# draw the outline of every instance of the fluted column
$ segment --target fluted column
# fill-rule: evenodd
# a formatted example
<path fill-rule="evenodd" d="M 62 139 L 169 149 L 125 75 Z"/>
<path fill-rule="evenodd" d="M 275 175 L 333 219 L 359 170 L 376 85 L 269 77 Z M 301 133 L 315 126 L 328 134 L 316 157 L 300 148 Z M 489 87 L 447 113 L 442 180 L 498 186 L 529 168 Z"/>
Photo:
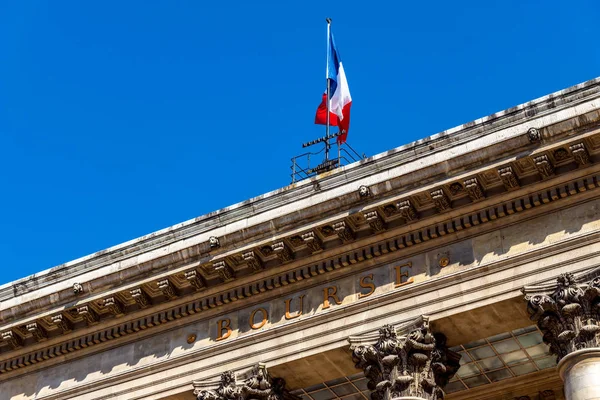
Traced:
<path fill-rule="evenodd" d="M 387 325 L 380 329 L 378 334 L 352 337 L 349 338 L 353 352 L 353 359 L 357 367 L 363 370 L 367 378 L 372 400 L 444 400 L 444 393 L 443 388 L 457 371 L 459 367 L 460 355 L 449 350 L 446 345 L 446 339 L 444 335 L 438 333 L 434 334 L 430 331 L 428 317 L 423 316 L 411 323 L 397 328 Z"/>
<path fill-rule="evenodd" d="M 300 398 L 289 393 L 286 388 L 286 383 L 284 379 L 280 378 L 272 378 L 268 373 L 265 365 L 261 363 L 257 365 L 250 370 L 237 375 L 234 371 L 227 371 L 222 374 L 219 380 L 215 381 L 193 381 L 194 394 L 198 400 L 300 400 Z"/>
<path fill-rule="evenodd" d="M 558 370 L 565 385 L 565 396 L 567 400 L 585 400 L 600 399 L 600 270 L 577 277 L 572 274 L 563 274 L 557 278 L 556 284 L 524 287 L 524 291 L 528 305 L 528 311 L 532 320 L 536 321 L 543 334 L 544 341 L 550 346 L 550 351 L 557 356 Z"/>

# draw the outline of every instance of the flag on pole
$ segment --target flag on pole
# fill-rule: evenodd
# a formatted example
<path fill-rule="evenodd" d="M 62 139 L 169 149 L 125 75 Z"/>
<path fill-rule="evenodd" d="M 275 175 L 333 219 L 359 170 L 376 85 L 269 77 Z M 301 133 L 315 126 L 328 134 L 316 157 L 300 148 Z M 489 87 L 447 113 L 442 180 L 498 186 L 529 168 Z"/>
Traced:
<path fill-rule="evenodd" d="M 330 116 L 329 123 L 330 126 L 338 126 L 340 131 L 340 136 L 337 137 L 337 141 L 340 145 L 346 141 L 350 120 L 350 110 L 352 102 L 348 84 L 342 63 L 340 55 L 335 45 L 333 33 L 329 32 L 327 55 L 327 78 L 329 86 L 329 108 L 327 102 L 327 91 L 323 96 L 322 101 L 317 110 L 315 118 L 315 124 L 327 125 L 327 110 Z"/>

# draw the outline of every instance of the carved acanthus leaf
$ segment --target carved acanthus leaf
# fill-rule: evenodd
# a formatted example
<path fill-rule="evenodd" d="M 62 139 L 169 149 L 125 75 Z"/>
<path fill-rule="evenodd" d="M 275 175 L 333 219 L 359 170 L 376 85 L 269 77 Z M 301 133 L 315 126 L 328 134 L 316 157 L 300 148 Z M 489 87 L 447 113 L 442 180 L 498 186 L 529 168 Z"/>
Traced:
<path fill-rule="evenodd" d="M 401 201 L 397 204 L 397 208 L 401 216 L 408 222 L 418 219 L 418 217 L 417 213 L 410 200 L 405 200 Z"/>
<path fill-rule="evenodd" d="M 371 228 L 374 232 L 380 232 L 386 229 L 386 225 L 385 223 L 377 211 L 370 211 L 364 213 L 364 217 L 367 222 Z"/>
<path fill-rule="evenodd" d="M 172 283 L 167 279 L 164 279 L 157 282 L 158 289 L 160 290 L 167 300 L 170 300 L 176 297 L 176 294 Z"/>
<path fill-rule="evenodd" d="M 33 335 L 33 336 L 37 342 L 42 341 L 46 339 L 47 339 L 47 333 L 45 329 L 39 324 L 36 322 L 32 322 L 34 323 L 30 323 L 25 326 L 26 331 Z"/>
<path fill-rule="evenodd" d="M 444 396 L 443 388 L 457 371 L 459 367 L 460 355 L 449 350 L 446 345 L 446 337 L 441 334 L 433 334 L 430 330 L 427 316 L 422 318 L 405 336 L 399 336 L 393 326 L 387 325 L 380 329 L 376 344 L 361 344 L 353 347 L 353 357 L 356 367 L 363 370 L 368 381 L 368 387 L 371 391 L 371 400 L 381 400 L 399 398 L 421 398 L 427 400 L 442 400 Z M 360 339 L 350 338 L 351 342 L 361 343 Z"/>
<path fill-rule="evenodd" d="M 192 270 L 187 271 L 186 270 L 184 274 L 185 278 L 195 290 L 201 290 L 205 288 L 206 288 L 206 283 L 204 279 L 201 275 L 196 269 L 192 269 Z"/>
<path fill-rule="evenodd" d="M 333 224 L 332 226 L 334 230 L 343 243 L 347 243 L 354 240 L 355 238 L 354 232 L 350 226 L 345 222 L 347 221 L 340 221 L 338 222 Z"/>
<path fill-rule="evenodd" d="M 527 308 L 532 320 L 536 321 L 538 326 L 542 332 L 544 341 L 550 346 L 551 353 L 556 354 L 558 360 L 577 350 L 595 347 L 600 347 L 600 310 L 598 306 L 600 302 L 600 274 L 586 283 L 578 283 L 573 274 L 567 273 L 559 276 L 554 292 L 548 294 L 547 290 L 535 293 L 536 288 L 526 287 L 524 291 L 528 302 Z"/>
<path fill-rule="evenodd" d="M 534 163 L 538 171 L 543 178 L 548 178 L 554 174 L 554 168 L 551 163 L 547 155 L 544 154 L 533 158 Z"/>
<path fill-rule="evenodd" d="M 219 261 L 214 263 L 213 264 L 213 269 L 218 273 L 220 277 L 223 282 L 228 282 L 234 279 L 235 275 L 233 269 L 224 261 Z"/>
<path fill-rule="evenodd" d="M 513 171 L 513 168 L 510 166 L 506 166 L 498 169 L 498 173 L 501 179 L 504 186 L 507 190 L 515 189 L 519 187 L 519 182 L 517 177 Z"/>
<path fill-rule="evenodd" d="M 261 260 L 260 259 L 255 253 L 254 251 L 247 251 L 249 252 L 242 253 L 242 258 L 247 264 L 250 269 L 254 272 L 258 272 L 263 269 L 263 265 Z"/>
<path fill-rule="evenodd" d="M 22 347 L 23 345 L 23 339 L 16 333 L 12 330 L 8 330 L 0 333 L 0 339 L 5 342 L 9 344 L 13 349 L 17 349 Z"/>
<path fill-rule="evenodd" d="M 430 196 L 431 194 L 432 201 L 434 202 L 436 209 L 440 212 L 442 212 L 450 208 L 450 202 L 448 198 L 441 188 L 436 190 L 432 191 L 431 190 Z"/>
<path fill-rule="evenodd" d="M 288 262 L 292 260 L 294 256 L 292 252 L 288 246 L 282 241 L 274 243 L 273 242 L 272 249 L 273 251 L 277 256 L 282 263 Z"/>
<path fill-rule="evenodd" d="M 311 251 L 313 253 L 323 250 L 323 244 L 320 238 L 312 231 L 306 233 L 301 235 L 302 239 L 307 246 Z"/>
<path fill-rule="evenodd" d="M 55 325 L 59 327 L 63 332 L 64 333 L 68 332 L 72 330 L 71 322 L 62 314 L 58 314 L 50 317 L 51 322 Z"/>
<path fill-rule="evenodd" d="M 484 198 L 485 196 L 484 192 L 482 187 L 478 181 L 478 179 L 474 177 L 475 178 L 466 179 L 464 182 L 464 187 L 472 201 L 476 201 Z"/>
<path fill-rule="evenodd" d="M 142 288 L 138 288 L 130 289 L 130 293 L 135 302 L 137 303 L 140 308 L 145 308 L 150 304 L 150 300 L 149 298 Z"/>
<path fill-rule="evenodd" d="M 194 382 L 194 394 L 198 400 L 300 400 L 299 398 L 290 394 L 285 387 L 286 383 L 284 379 L 271 377 L 268 372 L 264 364 L 258 364 L 252 370 L 250 374 L 243 381 L 239 380 L 237 375 L 232 371 L 223 372 L 217 387 L 213 389 L 207 388 L 203 382 Z"/>
<path fill-rule="evenodd" d="M 98 320 L 98 316 L 94 310 L 88 305 L 82 305 L 84 306 L 77 307 L 76 311 L 78 316 L 80 316 L 85 321 L 87 325 L 92 325 L 97 323 L 99 319 Z"/>
<path fill-rule="evenodd" d="M 569 146 L 572 155 L 577 163 L 581 166 L 588 164 L 590 160 L 589 154 L 584 143 L 580 142 Z"/>
<path fill-rule="evenodd" d="M 114 296 L 112 296 L 103 300 L 103 307 L 104 307 L 109 310 L 110 313 L 115 316 L 119 316 L 124 314 L 122 305 L 120 303 Z"/>

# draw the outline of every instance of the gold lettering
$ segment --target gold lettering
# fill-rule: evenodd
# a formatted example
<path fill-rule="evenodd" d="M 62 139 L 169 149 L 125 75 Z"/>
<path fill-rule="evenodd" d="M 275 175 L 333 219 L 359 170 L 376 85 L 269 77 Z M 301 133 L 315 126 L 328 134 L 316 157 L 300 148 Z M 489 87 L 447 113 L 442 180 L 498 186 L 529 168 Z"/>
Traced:
<path fill-rule="evenodd" d="M 218 321 L 218 336 L 216 340 L 217 341 L 225 340 L 226 339 L 231 335 L 232 331 L 231 327 L 230 329 L 231 320 L 228 318 L 221 320 Z M 224 334 L 223 335 L 223 330 L 224 330 L 228 331 Z"/>
<path fill-rule="evenodd" d="M 367 293 L 359 293 L 359 298 L 361 298 L 369 296 L 374 293 L 375 289 L 375 285 L 373 282 L 369 282 L 365 282 L 365 279 L 369 279 L 372 281 L 373 279 L 373 275 L 372 273 L 361 277 L 360 280 L 359 285 L 360 283 L 361 288 L 367 288 L 371 290 Z"/>
<path fill-rule="evenodd" d="M 251 328 L 255 330 L 261 328 L 266 324 L 267 320 L 267 313 L 266 309 L 262 308 L 258 308 L 251 313 L 249 323 Z M 254 319 L 257 312 L 261 312 L 263 317 L 262 318 L 261 322 L 257 324 L 254 323 Z"/>
<path fill-rule="evenodd" d="M 286 320 L 290 320 L 299 317 L 303 312 L 303 299 L 306 295 L 302 295 L 300 296 L 299 297 L 299 310 L 296 314 L 296 315 L 292 316 L 290 312 L 290 305 L 293 298 L 287 299 L 285 301 L 286 308 L 285 317 Z"/>
<path fill-rule="evenodd" d="M 396 266 L 395 267 L 396 271 L 396 275 L 395 288 L 397 288 L 409 284 L 413 282 L 413 278 L 409 276 L 409 271 L 412 267 L 412 263 L 408 261 L 408 263 Z"/>
<path fill-rule="evenodd" d="M 332 286 L 330 287 L 326 287 L 323 291 L 323 305 L 322 309 L 328 309 L 330 306 L 329 298 L 333 298 L 335 303 L 339 306 L 342 302 L 339 299 L 337 295 L 337 288 L 336 286 Z"/>

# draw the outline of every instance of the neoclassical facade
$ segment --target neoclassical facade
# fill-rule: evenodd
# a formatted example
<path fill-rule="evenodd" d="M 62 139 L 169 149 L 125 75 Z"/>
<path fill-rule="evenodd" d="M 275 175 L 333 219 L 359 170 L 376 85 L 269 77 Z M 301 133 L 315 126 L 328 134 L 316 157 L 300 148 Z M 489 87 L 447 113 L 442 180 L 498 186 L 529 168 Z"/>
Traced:
<path fill-rule="evenodd" d="M 600 399 L 600 79 L 595 79 L 355 163 L 85 257 L 0 287 L 0 400 L 62 399 L 183 400 L 583 400 Z"/>

